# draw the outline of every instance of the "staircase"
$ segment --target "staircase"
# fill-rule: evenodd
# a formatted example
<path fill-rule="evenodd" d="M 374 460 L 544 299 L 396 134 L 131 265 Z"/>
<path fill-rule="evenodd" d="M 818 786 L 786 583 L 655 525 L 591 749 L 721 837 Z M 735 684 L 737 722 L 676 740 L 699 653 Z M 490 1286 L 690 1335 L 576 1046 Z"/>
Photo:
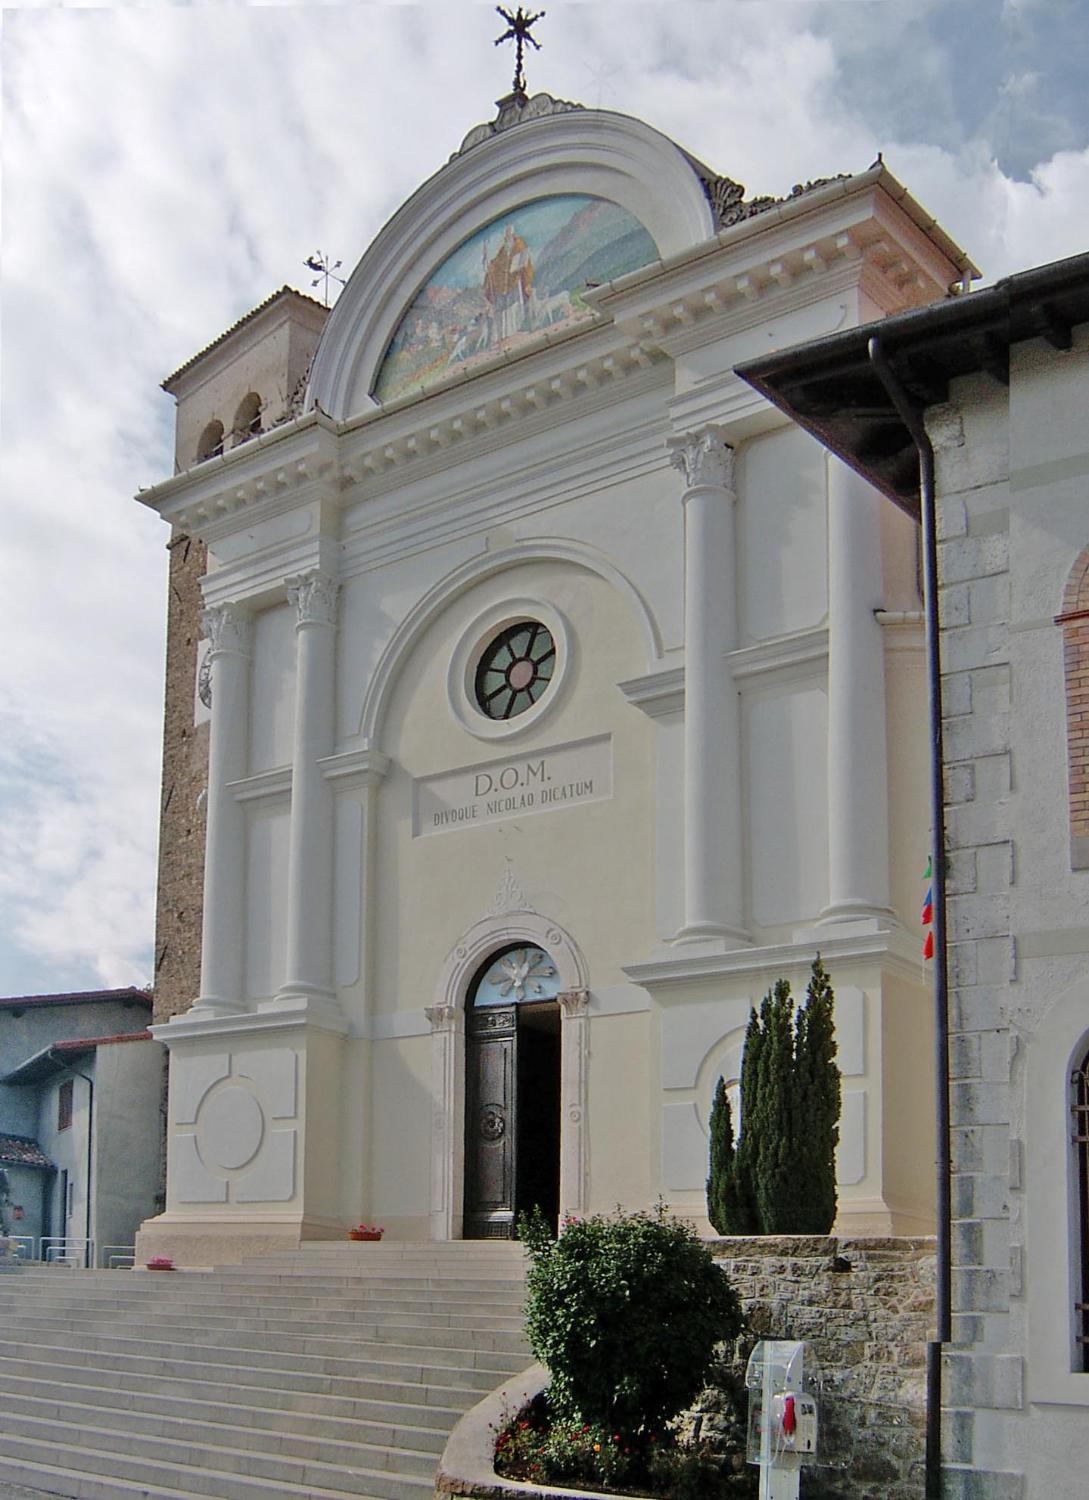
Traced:
<path fill-rule="evenodd" d="M 32 1268 L 0 1279 L 0 1496 L 8 1485 L 87 1500 L 143 1496 L 171 1499 L 260 1500 L 269 1497 L 430 1500 L 438 1457 L 461 1414 L 531 1361 L 521 1330 L 524 1271 L 521 1247 L 505 1241 L 428 1245 L 319 1243 L 207 1272 L 159 1273 Z"/>

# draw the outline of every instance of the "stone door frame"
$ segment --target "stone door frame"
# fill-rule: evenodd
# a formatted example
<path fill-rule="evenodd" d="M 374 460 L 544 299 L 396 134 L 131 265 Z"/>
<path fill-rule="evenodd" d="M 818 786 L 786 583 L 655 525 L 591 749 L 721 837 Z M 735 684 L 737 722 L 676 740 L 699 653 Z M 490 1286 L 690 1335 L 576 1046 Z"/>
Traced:
<path fill-rule="evenodd" d="M 556 964 L 561 986 L 556 998 L 560 1008 L 560 1218 L 586 1212 L 588 1186 L 587 1109 L 589 993 L 585 960 L 573 940 L 559 925 L 532 911 L 514 910 L 486 917 L 472 926 L 446 958 L 437 982 L 435 1003 L 425 1010 L 432 1032 L 432 1081 L 430 1239 L 444 1241 L 463 1238 L 465 1065 L 465 1017 L 469 986 L 481 966 L 492 951 L 515 944 L 541 947 Z"/>

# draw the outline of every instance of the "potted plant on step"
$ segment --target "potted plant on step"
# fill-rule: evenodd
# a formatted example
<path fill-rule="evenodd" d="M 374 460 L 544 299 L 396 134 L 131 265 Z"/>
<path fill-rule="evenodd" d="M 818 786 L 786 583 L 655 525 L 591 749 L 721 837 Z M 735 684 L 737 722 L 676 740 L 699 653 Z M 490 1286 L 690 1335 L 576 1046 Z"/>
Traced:
<path fill-rule="evenodd" d="M 384 1227 L 361 1224 L 348 1230 L 348 1239 L 352 1241 L 381 1241 L 384 1231 Z"/>

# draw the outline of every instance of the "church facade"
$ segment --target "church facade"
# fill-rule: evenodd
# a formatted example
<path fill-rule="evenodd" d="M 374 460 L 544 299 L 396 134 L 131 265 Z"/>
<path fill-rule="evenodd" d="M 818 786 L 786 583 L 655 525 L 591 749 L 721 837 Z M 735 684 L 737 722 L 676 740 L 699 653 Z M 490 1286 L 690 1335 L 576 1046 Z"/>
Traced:
<path fill-rule="evenodd" d="M 365 253 L 327 320 L 285 292 L 174 376 L 180 472 L 141 496 L 206 563 L 202 621 L 175 689 L 176 713 L 209 720 L 208 749 L 199 985 L 155 1033 L 171 1051 L 167 1206 L 143 1227 L 140 1250 L 196 1264 L 375 1222 L 400 1239 L 503 1237 L 533 1204 L 554 1217 L 656 1202 L 702 1220 L 709 1106 L 718 1078 L 736 1084 L 748 1011 L 780 975 L 801 989 L 818 950 L 834 978 L 843 1084 L 839 1229 L 859 1233 L 925 1233 L 933 1223 L 932 1032 L 918 918 L 928 849 L 923 655 L 915 526 L 732 373 L 753 355 L 938 300 L 973 267 L 884 167 L 755 201 L 639 120 L 514 94 L 394 216 Z M 283 400 L 303 349 L 316 350 L 298 415 Z M 263 378 L 284 419 L 265 426 Z M 224 443 L 224 410 L 238 400 L 234 443 Z"/>

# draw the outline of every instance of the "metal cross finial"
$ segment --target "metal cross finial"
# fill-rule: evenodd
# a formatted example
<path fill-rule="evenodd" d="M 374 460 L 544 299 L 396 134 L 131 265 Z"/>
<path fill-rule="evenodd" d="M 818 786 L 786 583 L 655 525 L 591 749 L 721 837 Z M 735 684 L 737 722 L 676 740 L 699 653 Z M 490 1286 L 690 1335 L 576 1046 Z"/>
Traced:
<path fill-rule="evenodd" d="M 527 13 L 520 4 L 513 14 L 501 6 L 496 6 L 497 12 L 508 25 L 508 29 L 494 42 L 497 46 L 508 40 L 514 39 L 516 50 L 516 63 L 512 93 L 526 95 L 526 83 L 523 65 L 525 44 L 530 43 L 535 50 L 540 50 L 540 45 L 531 34 L 531 27 L 546 15 L 544 11 L 533 14 Z"/>

